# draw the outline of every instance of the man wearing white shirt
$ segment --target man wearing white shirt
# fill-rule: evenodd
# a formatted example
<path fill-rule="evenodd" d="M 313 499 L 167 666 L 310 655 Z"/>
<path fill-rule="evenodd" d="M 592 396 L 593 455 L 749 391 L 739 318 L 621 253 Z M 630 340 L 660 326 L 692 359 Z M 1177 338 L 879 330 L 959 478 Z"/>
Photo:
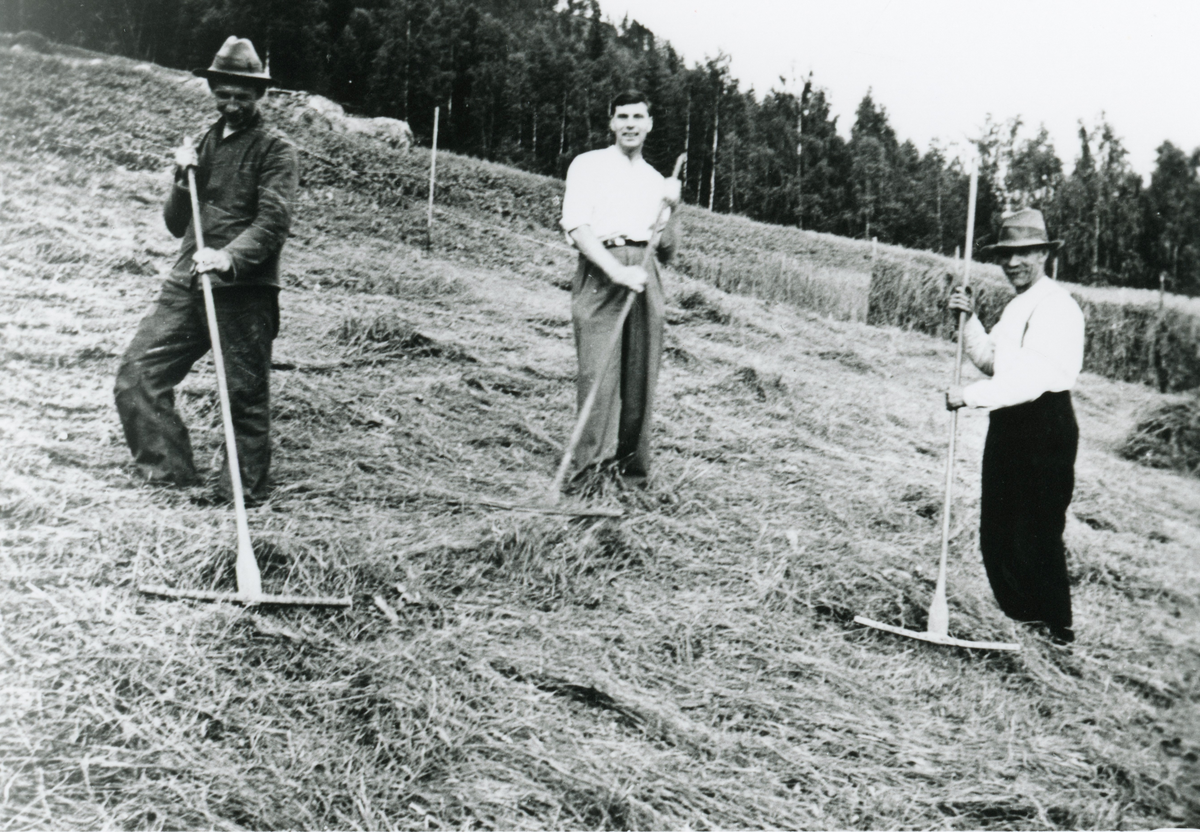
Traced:
<path fill-rule="evenodd" d="M 577 473 L 611 465 L 626 479 L 643 483 L 649 474 L 652 403 L 662 356 L 664 295 L 656 264 L 643 268 L 645 252 L 664 204 L 674 207 L 680 200 L 680 182 L 665 178 L 644 160 L 642 150 L 653 125 L 649 101 L 638 91 L 629 91 L 616 96 L 610 108 L 610 126 L 616 140 L 612 146 L 578 155 L 568 169 L 561 224 L 581 254 L 572 286 L 572 316 L 578 356 L 577 399 L 581 408 L 597 375 L 604 378 L 574 457 Z M 630 290 L 638 295 L 625 321 L 622 339 L 609 367 L 601 366 L 604 349 L 616 326 L 618 315 Z M 657 255 L 665 263 L 673 255 L 677 239 L 674 213 L 663 232 Z"/>
<path fill-rule="evenodd" d="M 989 581 L 1000 608 L 1013 620 L 1041 624 L 1057 644 L 1073 642 L 1071 603 L 1063 533 L 1066 513 L 1073 491 L 1078 432 L 1069 392 L 1082 368 L 1085 320 L 1077 303 L 1063 287 L 1046 275 L 1048 263 L 1062 242 L 1048 240 L 1041 212 L 1028 208 L 1004 217 L 998 242 L 980 252 L 997 260 L 1017 293 L 989 334 L 974 314 L 973 297 L 959 286 L 948 301 L 950 309 L 968 314 L 963 343 L 972 362 L 991 378 L 963 387 L 951 387 L 946 394 L 947 408 L 974 407 L 991 411 L 983 459 L 980 546 Z"/>

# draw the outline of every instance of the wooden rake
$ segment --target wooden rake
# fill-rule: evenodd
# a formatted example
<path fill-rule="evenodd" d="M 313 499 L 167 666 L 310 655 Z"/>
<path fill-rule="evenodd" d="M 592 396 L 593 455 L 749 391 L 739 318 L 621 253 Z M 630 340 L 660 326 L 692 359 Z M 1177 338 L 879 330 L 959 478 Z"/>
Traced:
<path fill-rule="evenodd" d="M 926 631 L 916 631 L 879 622 L 860 615 L 853 618 L 856 623 L 891 633 L 936 644 L 994 651 L 1019 651 L 1022 647 L 1016 643 L 972 641 L 952 637 L 948 635 L 949 613 L 946 595 L 946 576 L 951 524 L 952 492 L 958 418 L 958 409 L 951 411 L 948 453 L 946 468 L 940 561 L 935 593 L 929 608 Z M 963 264 L 962 282 L 964 287 L 969 287 L 978 180 L 977 170 L 972 169 L 969 182 L 968 214 Z M 963 358 L 966 314 L 960 311 L 958 317 L 957 345 L 953 377 L 955 387 L 960 384 Z"/>
<path fill-rule="evenodd" d="M 203 272 L 200 277 L 204 298 L 220 402 L 232 492 L 236 517 L 238 549 L 235 570 L 237 585 L 237 593 L 181 589 L 160 585 L 138 585 L 139 592 L 150 595 L 208 601 L 228 601 L 250 605 L 270 605 L 352 607 L 351 597 L 315 597 L 288 595 L 269 595 L 262 592 L 261 577 L 251 541 L 242 485 L 223 357 L 212 291 L 210 275 Z M 187 175 L 197 251 L 205 246 L 194 169 L 189 166 Z"/>

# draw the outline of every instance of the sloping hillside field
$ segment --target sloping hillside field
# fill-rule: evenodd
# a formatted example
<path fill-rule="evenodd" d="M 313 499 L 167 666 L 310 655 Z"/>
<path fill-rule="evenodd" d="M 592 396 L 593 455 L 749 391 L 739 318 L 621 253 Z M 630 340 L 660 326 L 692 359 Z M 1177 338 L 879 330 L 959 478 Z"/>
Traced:
<path fill-rule="evenodd" d="M 592 519 L 516 512 L 480 503 L 533 501 L 548 484 L 572 422 L 574 357 L 565 284 L 574 262 L 553 230 L 556 184 L 471 160 L 447 158 L 432 248 L 424 249 L 426 151 L 396 152 L 304 122 L 296 96 L 271 97 L 273 123 L 307 150 L 296 225 L 285 255 L 284 321 L 273 378 L 277 491 L 250 519 L 268 592 L 354 596 L 353 610 L 252 609 L 139 596 L 139 581 L 231 590 L 235 537 L 231 510 L 196 501 L 197 492 L 147 489 L 134 483 L 110 395 L 116 363 L 175 255 L 160 218 L 171 146 L 212 119 L 204 91 L 187 75 L 116 59 L 31 54 L 0 46 L 0 346 L 0 827 L 5 829 L 694 828 L 916 829 L 1141 828 L 1200 824 L 1200 480 L 1135 466 L 1113 454 L 1140 409 L 1165 398 L 1150 388 L 1084 375 L 1076 399 L 1083 439 L 1068 534 L 1079 641 L 1069 655 L 1014 627 L 995 609 L 975 546 L 984 415 L 964 417 L 950 576 L 951 633 L 963 638 L 1022 641 L 1019 655 L 934 647 L 855 626 L 854 614 L 922 629 L 936 571 L 947 418 L 939 399 L 953 360 L 945 340 L 798 309 L 789 303 L 728 294 L 703 281 L 670 274 L 668 353 L 658 404 L 656 475 L 650 490 L 596 496 L 624 516 Z M 784 274 L 849 273 L 865 247 L 772 229 L 783 238 Z M 178 398 L 209 472 L 221 439 L 210 361 L 185 380 Z M 689 211 L 684 246 L 736 270 L 738 234 L 749 224 Z M 846 281 L 863 303 L 867 283 Z"/>

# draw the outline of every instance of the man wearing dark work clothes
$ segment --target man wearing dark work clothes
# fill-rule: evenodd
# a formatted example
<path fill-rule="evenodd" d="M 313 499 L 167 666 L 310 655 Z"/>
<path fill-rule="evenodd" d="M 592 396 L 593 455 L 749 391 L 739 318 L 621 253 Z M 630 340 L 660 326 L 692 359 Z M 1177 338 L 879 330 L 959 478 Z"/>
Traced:
<path fill-rule="evenodd" d="M 208 69 L 194 72 L 206 78 L 221 118 L 206 132 L 196 149 L 186 145 L 176 151 L 175 181 L 164 208 L 165 223 L 173 235 L 183 238 L 179 257 L 151 311 L 145 316 L 121 361 L 115 385 L 116 405 L 139 478 L 151 484 L 185 486 L 197 481 L 189 433 L 175 408 L 174 388 L 211 346 L 203 297 L 197 275 L 210 272 L 227 377 L 240 470 L 248 503 L 260 502 L 267 497 L 270 455 L 269 375 L 273 340 L 279 329 L 279 259 L 289 228 L 298 182 L 298 165 L 294 149 L 266 130 L 257 106 L 271 80 L 249 40 L 229 37 Z M 195 169 L 205 247 L 197 250 L 186 173 L 188 166 Z M 230 499 L 228 467 L 222 465 L 216 498 Z"/>
<path fill-rule="evenodd" d="M 643 146 L 654 125 L 648 99 L 638 91 L 629 91 L 616 96 L 610 107 L 610 129 L 615 137 L 614 145 L 577 156 L 568 169 L 561 224 L 581 254 L 572 287 L 572 315 L 578 357 L 577 398 L 581 408 L 597 375 L 605 377 L 574 456 L 577 475 L 611 468 L 631 484 L 644 484 L 650 472 L 650 443 L 653 399 L 662 356 L 664 296 L 656 262 L 643 269 L 644 256 L 664 202 L 673 208 L 680 201 L 680 181 L 665 178 L 643 159 Z M 601 366 L 605 349 L 628 291 L 639 294 L 626 320 L 617 353 L 608 367 Z M 670 260 L 676 246 L 676 219 L 673 213 L 664 230 L 657 253 L 663 262 Z"/>
<path fill-rule="evenodd" d="M 946 394 L 947 408 L 976 407 L 991 411 L 982 467 L 980 547 L 988 578 L 999 606 L 1012 620 L 1037 624 L 1058 645 L 1074 641 L 1070 591 L 1063 534 L 1067 509 L 1072 497 L 1078 432 L 1069 392 L 1082 368 L 1085 320 L 1077 303 L 1065 289 L 1047 275 L 1047 266 L 1062 241 L 1049 241 L 1041 212 L 1026 208 L 1003 218 L 998 243 L 983 249 L 980 256 L 995 258 L 1017 293 L 989 334 L 974 313 L 973 297 L 960 286 L 952 294 L 948 307 L 969 315 L 964 332 L 965 349 L 975 365 L 991 378 L 963 387 L 951 387 Z"/>

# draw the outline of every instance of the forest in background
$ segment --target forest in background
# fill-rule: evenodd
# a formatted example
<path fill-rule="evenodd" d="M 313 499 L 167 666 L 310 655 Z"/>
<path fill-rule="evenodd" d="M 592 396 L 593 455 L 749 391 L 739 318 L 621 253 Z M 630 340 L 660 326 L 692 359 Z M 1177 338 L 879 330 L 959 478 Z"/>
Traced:
<path fill-rule="evenodd" d="M 229 33 L 252 38 L 280 86 L 327 95 L 354 113 L 404 118 L 426 145 L 431 139 L 434 106 L 440 107 L 439 147 L 561 178 L 574 155 L 608 143 L 606 104 L 615 93 L 632 86 L 644 90 L 655 103 L 655 131 L 646 156 L 663 171 L 686 149 L 685 199 L 690 203 L 763 221 L 949 254 L 962 245 L 966 211 L 966 172 L 946 147 L 934 142 L 924 150 L 896 135 L 885 107 L 869 93 L 858 103 L 848 139 L 840 134 L 829 91 L 814 76 L 780 83 L 767 92 L 741 88 L 724 54 L 690 64 L 665 40 L 634 20 L 606 21 L 598 0 L 70 0 L 0 0 L 0 30 L 35 31 L 55 41 L 181 68 L 204 67 Z M 1069 172 L 1044 128 L 1029 130 L 1019 117 L 987 121 L 973 141 L 982 164 L 976 240 L 986 244 L 1003 210 L 1029 205 L 1045 211 L 1051 234 L 1065 241 L 1059 276 L 1077 283 L 1158 288 L 1200 295 L 1200 154 L 1163 141 L 1149 183 L 1133 170 L 1117 129 L 1102 116 L 1080 126 Z"/>

